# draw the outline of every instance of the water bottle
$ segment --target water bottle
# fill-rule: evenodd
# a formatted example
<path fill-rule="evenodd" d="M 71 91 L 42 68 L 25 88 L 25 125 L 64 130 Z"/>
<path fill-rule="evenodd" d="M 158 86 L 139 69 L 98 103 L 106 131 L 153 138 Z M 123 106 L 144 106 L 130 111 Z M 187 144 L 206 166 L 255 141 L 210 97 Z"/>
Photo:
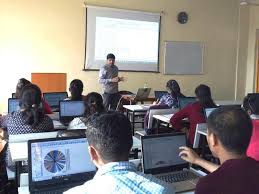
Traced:
<path fill-rule="evenodd" d="M 144 83 L 144 87 L 142 88 L 146 88 L 144 89 L 148 88 L 147 83 Z"/>

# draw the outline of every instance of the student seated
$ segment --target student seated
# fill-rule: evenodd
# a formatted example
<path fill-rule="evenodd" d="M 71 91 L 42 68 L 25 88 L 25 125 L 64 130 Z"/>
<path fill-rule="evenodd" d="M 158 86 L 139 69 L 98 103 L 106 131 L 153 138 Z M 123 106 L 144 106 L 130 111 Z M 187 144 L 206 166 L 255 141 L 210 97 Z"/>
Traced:
<path fill-rule="evenodd" d="M 73 79 L 75 80 L 72 80 L 69 87 L 69 92 L 70 90 L 71 96 L 68 98 L 64 100 L 80 101 L 84 100 L 84 96 L 82 95 L 83 91 L 83 83 L 82 81 L 78 79 Z"/>
<path fill-rule="evenodd" d="M 259 162 L 251 158 L 246 156 L 246 153 L 252 133 L 252 123 L 247 113 L 240 108 L 226 107 L 222 107 L 212 112 L 207 120 L 208 128 L 207 140 L 211 151 L 215 157 L 219 158 L 221 166 L 219 166 L 200 158 L 194 151 L 186 147 L 180 147 L 181 151 L 180 154 L 181 158 L 193 164 L 199 165 L 212 173 L 200 179 L 196 186 L 195 194 L 220 193 L 220 194 L 253 193 L 259 193 L 259 186 L 258 182 L 259 178 Z"/>
<path fill-rule="evenodd" d="M 4 138 L 4 130 L 0 128 L 0 193 L 5 193 L 5 188 L 7 185 L 8 179 L 7 175 L 5 159 L 6 147 L 6 140 Z"/>
<path fill-rule="evenodd" d="M 24 86 L 21 93 L 20 110 L 10 113 L 6 116 L 0 117 L 0 127 L 6 128 L 9 135 L 21 134 L 32 133 L 44 132 L 49 131 L 53 131 L 54 126 L 53 125 L 53 121 L 46 115 L 41 107 L 42 100 L 41 96 L 42 96 L 40 88 L 38 86 L 31 84 L 27 84 L 29 85 Z M 8 166 L 12 166 L 11 160 L 8 160 Z M 7 152 L 8 158 L 10 153 Z"/>
<path fill-rule="evenodd" d="M 255 159 L 255 160 L 259 161 L 259 99 L 254 96 L 248 96 L 244 98 L 243 105 L 244 110 L 249 114 L 252 120 L 253 126 L 253 130 L 251 139 L 247 151 L 247 156 L 248 156 Z"/>
<path fill-rule="evenodd" d="M 103 103 L 103 99 L 102 97 L 99 93 L 93 92 L 91 92 L 85 97 L 84 102 L 85 110 L 84 117 L 80 117 L 73 119 L 70 123 L 68 127 L 68 129 L 86 129 L 86 124 L 90 116 L 98 116 L 106 111 L 105 110 Z"/>
<path fill-rule="evenodd" d="M 20 99 L 21 97 L 21 92 L 24 86 L 30 84 L 31 84 L 31 82 L 24 78 L 21 78 L 20 80 L 19 78 L 16 88 L 15 96 L 13 97 Z M 50 107 L 46 101 L 42 99 L 42 104 L 44 108 L 45 113 L 48 114 L 52 114 L 51 108 Z"/>
<path fill-rule="evenodd" d="M 153 101 L 153 106 L 152 106 L 148 109 L 160 109 L 179 108 L 179 100 L 177 100 L 181 97 L 185 97 L 181 92 L 180 87 L 177 81 L 175 80 L 169 80 L 166 84 L 166 88 L 168 92 L 167 94 L 164 94 L 161 98 L 154 102 Z M 144 118 L 145 127 L 144 127 L 148 135 L 150 132 L 151 129 L 147 129 L 147 127 L 149 116 L 149 111 L 146 112 L 145 119 Z"/>
<path fill-rule="evenodd" d="M 212 99 L 211 94 L 210 88 L 206 85 L 201 84 L 195 89 L 195 93 L 197 100 L 198 101 L 187 106 L 181 110 L 173 115 L 170 120 L 170 122 L 175 130 L 184 130 L 183 128 L 182 121 L 183 119 L 188 118 L 188 119 L 190 123 L 190 128 L 187 133 L 188 135 L 188 144 L 193 145 L 196 127 L 197 124 L 206 122 L 205 119 L 204 109 L 207 108 L 211 108 L 216 107 L 216 105 Z"/>
<path fill-rule="evenodd" d="M 117 112 L 106 114 L 104 114 L 91 121 L 86 131 L 86 135 L 89 145 L 88 150 L 92 160 L 98 169 L 96 174 L 93 179 L 80 186 L 68 190 L 65 194 L 80 194 L 91 193 L 96 194 L 103 193 L 107 194 L 136 193 L 154 193 L 158 194 L 163 193 L 174 193 L 167 185 L 167 184 L 157 179 L 151 175 L 146 175 L 137 171 L 135 165 L 129 162 L 129 154 L 133 144 L 132 131 L 130 122 L 125 115 Z"/>

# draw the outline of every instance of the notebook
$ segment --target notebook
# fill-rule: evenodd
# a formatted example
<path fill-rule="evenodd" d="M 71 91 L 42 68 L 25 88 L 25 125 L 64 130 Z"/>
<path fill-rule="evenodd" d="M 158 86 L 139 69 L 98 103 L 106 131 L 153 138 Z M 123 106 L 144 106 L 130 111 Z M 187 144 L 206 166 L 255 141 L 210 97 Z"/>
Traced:
<path fill-rule="evenodd" d="M 169 183 L 173 187 L 176 192 L 180 192 L 194 190 L 197 182 L 198 182 L 199 176 L 189 169 L 189 163 L 181 159 L 179 155 L 180 150 L 179 149 L 180 146 L 186 146 L 186 135 L 183 133 L 175 133 L 173 134 L 167 134 L 144 136 L 141 137 L 142 148 L 143 158 L 142 164 L 144 173 L 149 174 L 153 174 L 158 178 Z"/>
<path fill-rule="evenodd" d="M 47 102 L 50 107 L 51 107 L 52 111 L 58 111 L 59 105 L 59 101 L 66 99 L 68 96 L 67 92 L 53 92 L 49 93 L 43 93 L 43 97 L 46 102 Z"/>
<path fill-rule="evenodd" d="M 84 102 L 82 101 L 72 101 L 68 100 L 66 101 L 60 101 L 59 104 L 59 108 L 60 110 L 59 115 L 59 119 L 62 124 L 67 125 L 71 122 L 74 118 L 83 116 L 85 110 L 84 106 Z"/>
<path fill-rule="evenodd" d="M 36 140 L 28 140 L 28 154 L 29 176 L 29 187 L 30 193 L 43 193 L 50 192 L 63 193 L 64 191 L 81 184 L 93 178 L 96 171 L 96 167 L 92 162 L 89 154 L 87 148 L 88 144 L 85 137 L 65 137 L 61 138 L 52 138 Z"/>
<path fill-rule="evenodd" d="M 179 98 L 179 108 L 182 109 L 186 107 L 188 105 L 192 103 L 196 102 L 196 98 L 194 97 L 183 97 Z"/>
<path fill-rule="evenodd" d="M 150 94 L 151 88 L 139 88 L 135 97 L 136 100 L 139 100 L 148 98 L 149 94 Z"/>
<path fill-rule="evenodd" d="M 14 98 L 9 98 L 8 101 L 8 113 L 14 112 L 20 110 L 20 105 L 19 107 L 20 99 Z"/>

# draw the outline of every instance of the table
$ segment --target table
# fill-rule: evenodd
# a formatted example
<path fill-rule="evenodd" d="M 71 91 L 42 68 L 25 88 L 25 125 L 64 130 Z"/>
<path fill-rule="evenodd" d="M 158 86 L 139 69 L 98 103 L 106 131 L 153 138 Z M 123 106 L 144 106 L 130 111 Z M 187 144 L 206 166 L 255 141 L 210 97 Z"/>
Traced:
<path fill-rule="evenodd" d="M 196 128 L 194 141 L 193 148 L 198 148 L 199 146 L 200 139 L 201 135 L 207 136 L 207 123 L 200 123 L 198 124 L 197 124 Z"/>
<path fill-rule="evenodd" d="M 153 115 L 153 119 L 154 117 L 157 121 L 157 133 L 159 133 L 160 123 L 162 122 L 166 123 L 169 128 L 170 121 L 171 117 L 175 114 L 166 114 L 164 115 Z"/>
<path fill-rule="evenodd" d="M 126 113 L 128 118 L 131 122 L 132 126 L 133 135 L 134 137 L 135 123 L 144 123 L 142 122 L 137 122 L 135 121 L 135 117 L 138 116 L 140 116 L 135 113 L 142 113 L 141 115 L 144 116 L 149 109 L 149 108 L 151 105 L 152 104 L 148 104 L 144 105 L 123 105 L 123 109 L 124 108 L 126 109 Z M 130 113 L 132 113 L 132 121 L 130 118 Z M 144 129 L 144 126 L 143 127 Z"/>
<path fill-rule="evenodd" d="M 26 142 L 16 142 L 14 143 L 10 143 L 9 146 L 11 157 L 13 162 L 23 161 L 27 161 L 28 159 L 28 143 Z M 141 149 L 141 142 L 138 138 L 134 137 L 133 138 L 133 144 L 132 149 Z"/>
<path fill-rule="evenodd" d="M 169 124 L 170 122 L 171 117 L 175 114 L 166 114 L 164 115 L 153 115 L 153 119 L 154 118 L 158 120 Z"/>
<path fill-rule="evenodd" d="M 30 192 L 29 193 L 28 180 L 28 173 L 24 174 L 22 174 L 23 176 L 21 177 L 22 183 L 21 182 L 21 187 L 18 188 L 18 193 L 21 194 L 29 194 Z M 135 160 L 131 160 L 129 161 L 133 163 L 137 166 L 141 165 L 141 159 L 137 159 Z M 207 175 L 203 172 L 202 171 L 191 168 L 191 170 L 192 170 L 201 175 L 201 176 L 205 176 Z M 188 192 L 184 192 L 181 194 L 194 194 L 194 191 L 190 191 Z"/>

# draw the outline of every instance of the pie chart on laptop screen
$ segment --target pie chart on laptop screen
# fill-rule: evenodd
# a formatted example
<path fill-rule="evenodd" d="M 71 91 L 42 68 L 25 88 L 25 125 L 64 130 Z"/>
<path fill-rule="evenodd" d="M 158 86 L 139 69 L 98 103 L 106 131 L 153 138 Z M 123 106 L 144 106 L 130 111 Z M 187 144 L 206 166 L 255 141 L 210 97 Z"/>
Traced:
<path fill-rule="evenodd" d="M 64 154 L 60 151 L 56 150 L 51 150 L 53 151 L 48 152 L 44 158 L 44 165 L 47 171 L 51 172 L 52 173 L 57 173 L 59 172 L 65 167 L 66 163 L 66 158 Z"/>

